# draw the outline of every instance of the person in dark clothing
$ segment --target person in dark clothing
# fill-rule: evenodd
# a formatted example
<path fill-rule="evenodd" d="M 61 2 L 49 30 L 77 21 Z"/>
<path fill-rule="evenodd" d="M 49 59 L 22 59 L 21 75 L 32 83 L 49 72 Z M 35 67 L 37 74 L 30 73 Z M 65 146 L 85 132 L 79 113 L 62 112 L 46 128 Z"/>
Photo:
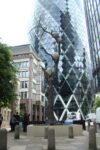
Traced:
<path fill-rule="evenodd" d="M 15 130 L 16 123 L 16 119 L 15 115 L 12 115 L 11 120 L 10 118 L 10 122 L 11 132 Z"/>
<path fill-rule="evenodd" d="M 28 113 L 25 113 L 23 119 L 23 132 L 27 132 L 27 126 L 29 123 L 29 115 L 26 114 Z"/>
<path fill-rule="evenodd" d="M 19 125 L 20 119 L 20 114 L 19 116 L 18 111 L 15 116 L 16 120 L 16 125 Z"/>
<path fill-rule="evenodd" d="M 86 131 L 85 121 L 81 115 L 81 123 L 84 131 L 85 129 Z"/>

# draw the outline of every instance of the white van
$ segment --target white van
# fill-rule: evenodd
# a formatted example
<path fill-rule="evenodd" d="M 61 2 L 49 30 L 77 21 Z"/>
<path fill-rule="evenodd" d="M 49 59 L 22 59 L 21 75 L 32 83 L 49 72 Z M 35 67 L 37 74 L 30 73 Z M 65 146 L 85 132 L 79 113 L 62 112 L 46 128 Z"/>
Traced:
<path fill-rule="evenodd" d="M 96 110 L 96 123 L 100 124 L 100 108 L 99 106 Z"/>

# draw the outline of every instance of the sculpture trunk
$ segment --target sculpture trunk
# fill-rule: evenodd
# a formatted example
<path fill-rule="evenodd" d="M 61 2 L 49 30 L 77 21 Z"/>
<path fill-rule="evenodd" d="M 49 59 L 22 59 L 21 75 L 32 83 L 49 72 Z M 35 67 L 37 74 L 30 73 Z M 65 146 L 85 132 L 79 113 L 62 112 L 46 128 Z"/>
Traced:
<path fill-rule="evenodd" d="M 48 120 L 50 125 L 53 125 L 54 123 L 55 118 L 54 120 L 53 106 L 54 101 L 53 94 L 54 96 L 53 91 L 54 91 L 53 86 L 52 80 L 53 79 L 49 78 L 48 85 Z"/>

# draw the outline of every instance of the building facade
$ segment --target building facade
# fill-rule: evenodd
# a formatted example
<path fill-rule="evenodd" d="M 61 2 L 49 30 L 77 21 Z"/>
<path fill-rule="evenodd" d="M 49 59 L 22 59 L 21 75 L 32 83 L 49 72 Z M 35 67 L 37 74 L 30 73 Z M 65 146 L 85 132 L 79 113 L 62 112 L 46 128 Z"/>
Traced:
<path fill-rule="evenodd" d="M 44 85 L 44 74 L 42 68 L 43 65 L 41 61 L 35 54 L 32 50 L 31 52 L 31 48 L 29 44 L 25 45 L 16 46 L 12 47 L 13 54 L 13 58 L 14 64 L 18 70 L 17 77 L 19 79 L 20 83 L 20 90 L 19 88 L 20 96 L 20 109 L 21 113 L 22 113 L 26 112 L 30 114 L 30 119 L 34 121 L 42 121 L 44 120 L 44 116 L 45 108 L 44 110 L 45 104 L 44 97 L 44 93 L 43 89 Z"/>
<path fill-rule="evenodd" d="M 88 33 L 90 48 L 91 57 L 92 63 L 92 67 L 94 79 L 94 83 L 96 92 L 100 92 L 100 1 L 98 0 L 84 0 L 85 11 L 86 15 L 87 25 Z"/>
<path fill-rule="evenodd" d="M 82 4 L 81 6 L 80 0 L 55 0 L 57 1 L 52 0 L 48 1 L 44 0 L 37 0 L 35 13 L 34 14 L 33 25 L 30 31 L 30 38 L 32 49 L 36 51 L 39 56 L 46 62 L 46 66 L 50 67 L 54 64 L 53 63 L 51 59 L 47 53 L 45 53 L 45 50 L 52 54 L 55 51 L 57 51 L 57 46 L 55 41 L 49 34 L 45 33 L 41 27 L 42 27 L 49 31 L 50 32 L 55 31 L 53 32 L 58 32 L 62 39 L 61 50 L 61 54 L 59 64 L 59 70 L 57 83 L 55 79 L 54 88 L 54 113 L 56 120 L 57 120 L 61 121 L 66 119 L 69 113 L 72 112 L 80 113 L 84 119 L 86 113 L 90 110 L 91 104 L 91 91 L 89 82 L 88 78 L 87 67 L 88 69 L 87 63 L 88 65 L 87 58 L 87 47 L 89 47 L 85 44 L 87 43 L 86 38 L 85 23 L 83 22 L 84 18 L 84 14 L 82 8 Z"/>

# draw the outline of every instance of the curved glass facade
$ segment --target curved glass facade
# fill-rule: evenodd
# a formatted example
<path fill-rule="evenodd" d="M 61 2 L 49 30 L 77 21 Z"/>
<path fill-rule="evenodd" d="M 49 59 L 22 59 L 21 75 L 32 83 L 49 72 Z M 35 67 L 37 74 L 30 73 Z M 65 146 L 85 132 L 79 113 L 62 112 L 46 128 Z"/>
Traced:
<path fill-rule="evenodd" d="M 55 31 L 59 32 L 60 36 L 62 37 L 62 41 L 61 48 L 62 50 L 59 63 L 59 69 L 58 78 L 55 80 L 54 85 L 54 113 L 56 120 L 57 120 L 61 121 L 66 119 L 69 112 L 80 112 L 83 118 L 91 108 L 91 91 L 89 82 L 88 78 L 87 67 L 88 69 L 87 63 L 88 65 L 87 58 L 87 48 L 86 33 L 84 19 L 84 15 L 81 7 L 82 7 L 80 0 L 55 0 L 57 1 L 52 0 L 48 1 L 49 0 L 37 0 L 32 29 L 30 31 L 30 35 L 31 43 L 32 47 L 37 53 L 46 63 L 49 66 L 53 65 L 53 63 L 50 57 L 45 53 L 43 49 L 47 50 L 50 54 L 51 53 L 57 50 L 57 46 L 52 37 L 48 34 L 43 32 L 42 28 L 40 28 L 40 23 L 44 28 L 45 26 L 48 31 Z"/>

